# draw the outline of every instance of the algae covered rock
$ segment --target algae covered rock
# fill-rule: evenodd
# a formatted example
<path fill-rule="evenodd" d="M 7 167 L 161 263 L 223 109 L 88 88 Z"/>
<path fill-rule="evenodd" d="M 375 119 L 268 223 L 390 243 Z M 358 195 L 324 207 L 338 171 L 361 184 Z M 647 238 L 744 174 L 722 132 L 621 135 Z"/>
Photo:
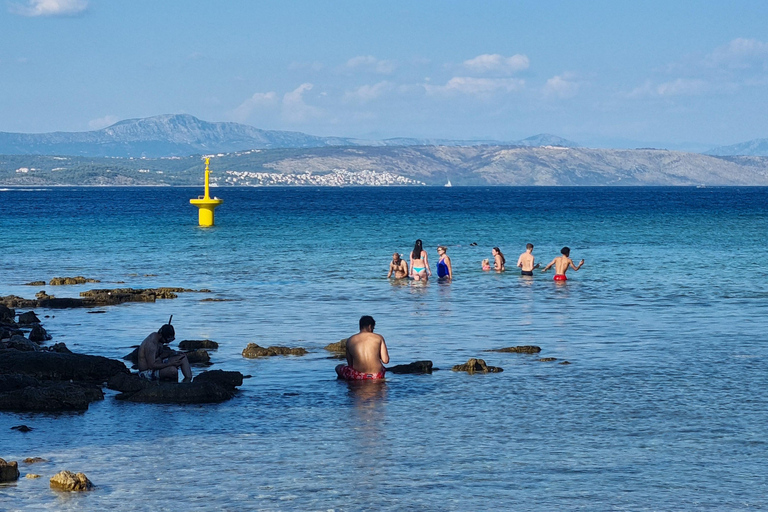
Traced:
<path fill-rule="evenodd" d="M 192 350 L 193 351 L 184 352 L 190 364 L 197 365 L 207 365 L 209 366 L 213 363 L 210 363 L 210 355 L 206 350 L 202 349 Z"/>
<path fill-rule="evenodd" d="M 268 357 L 280 355 L 292 355 L 301 356 L 307 353 L 306 349 L 299 347 L 293 348 L 278 346 L 272 346 L 265 348 L 253 343 L 249 343 L 242 353 L 243 357 L 250 358 Z"/>
<path fill-rule="evenodd" d="M 453 371 L 465 371 L 471 374 L 478 373 L 495 373 L 504 371 L 499 367 L 488 366 L 483 359 L 470 358 L 467 363 L 461 365 L 457 365 L 452 368 Z"/>
<path fill-rule="evenodd" d="M 340 342 L 331 343 L 325 346 L 324 349 L 332 352 L 346 354 L 346 344 L 347 340 L 346 338 L 339 341 Z"/>
<path fill-rule="evenodd" d="M 85 491 L 92 490 L 94 486 L 84 473 L 74 473 L 66 470 L 58 473 L 50 478 L 50 487 L 57 490 L 68 491 Z"/>
<path fill-rule="evenodd" d="M 26 464 L 31 464 L 48 462 L 48 460 L 40 457 L 28 457 L 22 461 Z"/>
<path fill-rule="evenodd" d="M 537 361 L 542 362 L 550 362 L 555 361 L 558 359 L 553 357 L 552 357 L 549 357 L 545 358 L 541 358 L 537 359 Z"/>
<path fill-rule="evenodd" d="M 100 281 L 95 279 L 87 278 L 80 276 L 76 276 L 74 277 L 55 277 L 50 280 L 49 285 L 53 286 L 68 285 L 72 285 L 90 283 L 99 283 Z"/>
<path fill-rule="evenodd" d="M 18 468 L 18 464 L 16 461 L 6 462 L 4 459 L 0 458 L 0 482 L 9 482 L 18 480 L 20 474 Z"/>
<path fill-rule="evenodd" d="M 499 349 L 494 349 L 489 351 L 495 352 L 514 353 L 520 353 L 533 354 L 541 352 L 541 348 L 537 346 L 514 346 L 512 347 L 507 347 Z"/>
<path fill-rule="evenodd" d="M 219 346 L 217 342 L 205 339 L 207 340 L 184 340 L 179 343 L 179 349 L 181 350 L 188 351 L 200 349 L 219 349 Z"/>

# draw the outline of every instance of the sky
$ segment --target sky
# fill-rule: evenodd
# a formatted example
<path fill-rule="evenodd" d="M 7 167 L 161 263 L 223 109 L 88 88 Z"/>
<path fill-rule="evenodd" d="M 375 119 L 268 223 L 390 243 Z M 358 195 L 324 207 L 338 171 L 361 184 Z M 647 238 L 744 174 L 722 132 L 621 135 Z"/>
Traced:
<path fill-rule="evenodd" d="M 762 0 L 617 2 L 613 1 L 403 1 L 219 0 L 3 0 L 0 10 L 0 132 L 94 131 L 124 119 L 185 112 L 207 121 L 234 121 L 264 129 L 298 131 L 316 135 L 376 139 L 396 137 L 515 140 L 546 132 L 592 147 L 654 147 L 696 151 L 768 136 L 768 3 Z"/>

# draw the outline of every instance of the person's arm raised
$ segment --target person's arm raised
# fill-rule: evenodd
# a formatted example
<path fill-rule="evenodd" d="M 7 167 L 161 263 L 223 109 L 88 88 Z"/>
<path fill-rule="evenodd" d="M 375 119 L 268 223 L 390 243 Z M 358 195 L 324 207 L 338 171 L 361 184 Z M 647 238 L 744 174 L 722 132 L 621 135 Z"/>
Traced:
<path fill-rule="evenodd" d="M 543 270 L 542 268 L 542 272 L 545 272 L 549 270 L 556 262 L 557 258 L 554 258 Z"/>
<path fill-rule="evenodd" d="M 584 259 L 582 259 L 579 264 L 580 265 L 576 266 L 574 265 L 572 260 L 571 259 L 570 264 L 571 268 L 575 271 L 577 271 L 583 266 L 584 262 Z"/>

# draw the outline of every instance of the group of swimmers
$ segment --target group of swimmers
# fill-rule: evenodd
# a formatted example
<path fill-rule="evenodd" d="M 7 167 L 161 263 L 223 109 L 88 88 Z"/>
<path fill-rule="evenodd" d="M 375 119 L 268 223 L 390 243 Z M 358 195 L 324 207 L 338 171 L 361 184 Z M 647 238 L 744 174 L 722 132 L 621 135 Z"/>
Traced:
<path fill-rule="evenodd" d="M 410 256 L 410 265 L 405 262 L 399 253 L 395 252 L 389 266 L 387 278 L 404 279 L 409 277 L 415 281 L 427 280 L 432 274 L 429 265 L 427 252 L 423 248 L 422 240 L 418 239 Z M 553 259 L 541 272 L 545 272 L 554 266 L 555 270 L 554 281 L 567 281 L 566 272 L 570 268 L 577 272 L 584 264 L 583 258 L 576 266 L 571 259 L 569 247 L 562 247 L 561 255 Z M 540 267 L 533 254 L 533 244 L 527 243 L 525 252 L 520 255 L 517 262 L 523 276 L 533 276 L 533 271 Z M 439 258 L 437 269 L 438 279 L 453 279 L 451 260 L 447 253 L 447 246 L 437 246 Z M 498 272 L 506 271 L 505 266 L 506 261 L 502 252 L 498 247 L 493 247 L 492 254 L 494 262 L 492 267 L 489 259 L 483 259 L 481 265 L 484 271 L 496 270 Z"/>

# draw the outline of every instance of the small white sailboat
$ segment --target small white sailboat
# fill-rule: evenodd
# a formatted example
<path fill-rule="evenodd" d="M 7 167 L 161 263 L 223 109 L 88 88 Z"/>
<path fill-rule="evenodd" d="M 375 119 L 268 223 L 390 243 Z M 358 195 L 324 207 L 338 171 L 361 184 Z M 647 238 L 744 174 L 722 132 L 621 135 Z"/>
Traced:
<path fill-rule="evenodd" d="M 450 178 L 444 186 L 447 187 L 452 187 L 452 185 L 450 180 Z"/>

